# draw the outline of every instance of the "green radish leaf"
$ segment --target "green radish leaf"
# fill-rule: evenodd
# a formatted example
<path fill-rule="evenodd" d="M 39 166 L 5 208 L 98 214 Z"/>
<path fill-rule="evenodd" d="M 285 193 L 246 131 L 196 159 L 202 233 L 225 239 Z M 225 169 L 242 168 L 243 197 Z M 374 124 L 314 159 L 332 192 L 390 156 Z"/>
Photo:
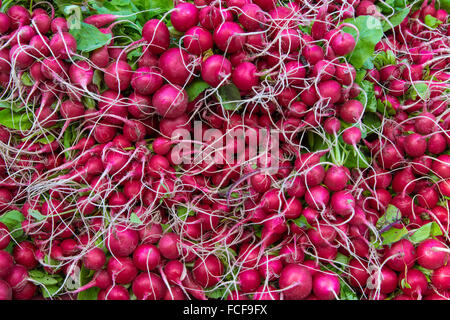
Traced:
<path fill-rule="evenodd" d="M 383 31 L 385 32 L 401 24 L 401 23 L 408 15 L 410 11 L 410 8 L 403 8 L 395 13 L 394 15 L 388 18 L 390 24 L 385 21 L 383 21 Z M 392 27 L 391 25 L 392 23 Z"/>
<path fill-rule="evenodd" d="M 2 109 L 4 110 L 0 110 L 0 124 L 5 126 L 6 127 L 11 129 L 22 130 L 27 130 L 31 128 L 32 124 L 32 123 L 28 118 L 28 117 L 26 113 L 22 113 L 14 112 L 13 110 L 9 109 Z"/>
<path fill-rule="evenodd" d="M 190 84 L 186 89 L 186 91 L 189 97 L 189 102 L 190 102 L 194 100 L 204 91 L 211 86 L 204 81 L 200 80 L 196 80 Z"/>
<path fill-rule="evenodd" d="M 411 241 L 416 244 L 430 238 L 430 237 L 442 235 L 442 231 L 437 223 L 433 221 L 422 226 L 418 229 L 409 237 L 410 241 Z"/>
<path fill-rule="evenodd" d="M 0 217 L 0 222 L 1 222 L 6 225 L 11 235 L 14 239 L 20 238 L 24 233 L 22 229 L 22 225 L 21 224 L 25 219 L 22 213 L 16 210 L 12 210 L 12 211 L 7 212 L 1 216 Z"/>
<path fill-rule="evenodd" d="M 430 15 L 426 15 L 424 20 L 425 24 L 431 28 L 435 29 L 436 28 L 441 24 L 443 23 L 443 22 Z"/>
<path fill-rule="evenodd" d="M 241 100 L 241 96 L 239 91 L 237 87 L 233 84 L 228 84 L 222 86 L 218 88 L 218 98 L 221 103 L 226 110 L 234 110 L 238 109 L 240 105 L 237 103 Z"/>
<path fill-rule="evenodd" d="M 343 31 L 351 34 L 357 41 L 355 48 L 349 55 L 350 63 L 357 69 L 361 68 L 364 64 L 366 60 L 372 56 L 374 52 L 375 46 L 383 37 L 383 29 L 380 20 L 372 16 L 360 16 L 356 18 L 346 19 L 345 23 L 353 24 L 359 30 L 359 39 L 357 39 L 357 32 L 352 28 L 344 26 Z"/>
<path fill-rule="evenodd" d="M 376 228 L 379 230 L 401 219 L 401 213 L 399 209 L 393 205 L 390 204 L 387 208 L 387 209 L 384 215 L 379 218 L 376 224 Z"/>
<path fill-rule="evenodd" d="M 48 144 L 54 141 L 55 139 L 55 137 L 51 135 L 47 135 L 42 138 L 37 140 L 36 142 L 44 144 Z"/>
<path fill-rule="evenodd" d="M 106 34 L 102 33 L 99 29 L 92 25 L 82 22 L 81 21 L 80 27 L 76 28 L 71 26 L 69 31 L 76 40 L 77 42 L 77 50 L 84 52 L 89 52 L 104 46 L 109 43 L 112 37 L 110 33 Z"/>

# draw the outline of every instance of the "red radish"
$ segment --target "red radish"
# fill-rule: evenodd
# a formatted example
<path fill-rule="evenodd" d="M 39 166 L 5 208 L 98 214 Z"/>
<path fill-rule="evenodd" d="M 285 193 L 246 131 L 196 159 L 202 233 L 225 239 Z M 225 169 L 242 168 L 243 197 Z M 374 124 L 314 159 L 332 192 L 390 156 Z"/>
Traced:
<path fill-rule="evenodd" d="M 74 291 L 73 293 L 78 293 L 93 287 L 97 287 L 103 290 L 104 290 L 111 286 L 112 284 L 112 279 L 108 272 L 104 269 L 100 270 L 98 270 L 94 275 L 92 280 L 90 282 Z"/>
<path fill-rule="evenodd" d="M 360 288 L 364 288 L 366 284 L 369 277 L 368 268 L 367 269 L 367 264 L 356 259 L 353 259 L 349 261 L 349 273 L 350 275 L 349 282 L 351 286 Z"/>
<path fill-rule="evenodd" d="M 69 71 L 69 77 L 73 84 L 77 85 L 86 90 L 87 88 L 92 82 L 94 74 L 94 71 L 90 65 L 85 61 L 77 61 L 70 66 Z"/>
<path fill-rule="evenodd" d="M 293 264 L 303 263 L 304 259 L 304 253 L 302 248 L 298 245 L 292 244 L 294 243 L 289 243 L 281 248 L 280 253 L 280 257 L 282 257 L 282 260 L 284 264 L 295 263 Z"/>
<path fill-rule="evenodd" d="M 164 300 L 187 300 L 186 296 L 182 289 L 180 287 L 176 287 L 172 286 L 167 290 L 163 299 Z"/>
<path fill-rule="evenodd" d="M 154 93 L 152 100 L 153 105 L 155 108 L 157 113 L 162 116 L 166 118 L 176 118 L 182 115 L 186 110 L 188 102 L 188 96 L 185 90 L 177 85 L 173 85 L 168 84 L 164 85 Z"/>
<path fill-rule="evenodd" d="M 13 295 L 25 289 L 26 286 L 28 282 L 29 275 L 27 270 L 24 266 L 18 265 L 17 265 L 12 266 L 12 267 L 7 275 L 2 278 L 6 280 L 12 289 L 13 293 Z"/>
<path fill-rule="evenodd" d="M 110 57 L 107 46 L 103 46 L 91 52 L 90 59 L 93 64 L 99 68 L 104 68 L 108 65 Z"/>
<path fill-rule="evenodd" d="M 270 285 L 266 286 L 262 285 L 263 286 L 258 287 L 253 296 L 253 300 L 280 300 L 280 294 L 276 291 L 277 289 Z"/>
<path fill-rule="evenodd" d="M 338 102 L 341 96 L 341 87 L 339 83 L 333 80 L 326 80 L 328 81 L 323 81 L 321 82 L 317 85 L 318 89 L 318 94 L 322 99 L 327 100 L 331 103 L 335 103 Z"/>
<path fill-rule="evenodd" d="M 263 279 L 267 279 L 268 281 L 272 281 L 279 277 L 280 273 L 283 268 L 283 263 L 282 263 L 280 258 L 276 256 L 269 255 L 265 255 L 260 259 L 258 267 L 258 270 L 260 274 Z"/>
<path fill-rule="evenodd" d="M 410 193 L 414 190 L 415 186 L 415 177 L 412 171 L 412 167 L 406 167 L 406 168 L 396 173 L 392 181 L 392 187 L 395 192 L 400 193 Z"/>
<path fill-rule="evenodd" d="M 357 100 L 349 100 L 342 105 L 339 112 L 341 118 L 346 122 L 351 123 L 355 123 L 359 121 L 361 116 L 362 116 L 364 109 L 364 105 L 363 107 L 362 103 Z"/>
<path fill-rule="evenodd" d="M 418 157 L 422 156 L 425 152 L 427 147 L 427 143 L 424 137 L 416 133 L 412 133 L 414 134 L 411 134 L 406 137 L 404 147 L 405 147 L 405 151 L 409 156 L 414 157 Z"/>
<path fill-rule="evenodd" d="M 302 54 L 308 62 L 312 65 L 314 65 L 321 60 L 323 60 L 324 56 L 323 50 L 320 46 L 316 45 L 305 45 L 302 50 Z"/>
<path fill-rule="evenodd" d="M 437 269 L 441 267 L 447 263 L 450 253 L 446 252 L 447 248 L 444 244 L 437 240 L 433 239 L 427 239 L 420 243 L 417 249 L 417 262 L 424 268 L 433 270 Z"/>
<path fill-rule="evenodd" d="M 312 71 L 312 75 L 317 78 L 318 78 L 323 81 L 330 80 L 332 79 L 335 73 L 336 69 L 335 67 L 330 61 L 326 60 L 321 60 L 316 63 Z"/>
<path fill-rule="evenodd" d="M 313 187 L 306 191 L 305 200 L 309 206 L 318 210 L 323 210 L 321 209 L 325 208 L 329 201 L 330 197 L 329 193 L 325 187 L 319 185 Z"/>
<path fill-rule="evenodd" d="M 324 179 L 324 183 L 327 188 L 331 191 L 335 191 L 334 192 L 342 190 L 345 186 L 349 180 L 349 173 L 347 168 L 342 166 L 331 166 L 326 172 Z"/>
<path fill-rule="evenodd" d="M 238 89 L 245 91 L 250 91 L 254 87 L 258 85 L 259 79 L 257 73 L 257 67 L 253 64 L 249 62 L 244 62 L 235 67 L 232 74 L 232 80 Z"/>
<path fill-rule="evenodd" d="M 450 155 L 446 155 L 444 154 L 439 156 L 435 159 L 434 160 L 432 164 L 432 169 L 435 174 L 440 177 L 444 179 L 446 179 L 450 178 Z"/>

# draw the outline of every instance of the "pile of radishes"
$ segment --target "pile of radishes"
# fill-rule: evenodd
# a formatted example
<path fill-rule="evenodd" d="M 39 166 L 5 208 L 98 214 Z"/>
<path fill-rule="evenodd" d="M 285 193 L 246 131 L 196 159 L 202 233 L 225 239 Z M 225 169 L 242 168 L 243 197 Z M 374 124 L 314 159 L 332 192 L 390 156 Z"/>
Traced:
<path fill-rule="evenodd" d="M 49 1 L 26 6 L 3 4 L 0 18 L 0 299 L 161 300 L 303 300 L 450 299 L 450 107 L 450 51 L 448 9 L 438 2 L 418 1 L 393 7 L 383 2 L 360 0 L 345 1 L 197 0 L 190 2 L 175 1 L 163 15 L 139 6 L 130 14 L 113 4 L 104 7 L 94 1 L 80 8 L 80 22 Z M 248 132 L 255 132 L 259 142 L 276 148 L 258 149 Z"/>

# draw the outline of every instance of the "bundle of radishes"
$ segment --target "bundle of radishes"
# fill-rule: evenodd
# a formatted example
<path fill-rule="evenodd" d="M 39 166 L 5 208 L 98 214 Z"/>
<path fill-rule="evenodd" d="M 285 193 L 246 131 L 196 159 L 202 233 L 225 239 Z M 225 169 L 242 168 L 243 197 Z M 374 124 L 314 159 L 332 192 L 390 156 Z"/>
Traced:
<path fill-rule="evenodd" d="M 305 300 L 450 299 L 450 111 L 450 50 L 449 5 L 444 1 L 352 1 L 196 0 L 192 2 L 158 1 L 158 7 L 145 1 L 89 1 L 79 5 L 59 5 L 52 2 L 0 3 L 0 300 L 21 299 L 137 300 Z"/>

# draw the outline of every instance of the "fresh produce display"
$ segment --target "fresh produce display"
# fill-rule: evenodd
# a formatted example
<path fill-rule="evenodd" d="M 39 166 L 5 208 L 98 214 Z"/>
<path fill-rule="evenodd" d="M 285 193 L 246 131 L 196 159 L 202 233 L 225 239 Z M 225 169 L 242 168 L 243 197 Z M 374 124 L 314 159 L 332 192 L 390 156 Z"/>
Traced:
<path fill-rule="evenodd" d="M 450 221 L 450 36 L 448 0 L 290 0 L 197 0 L 186 2 L 168 0 L 52 1 L 37 2 L 4 0 L 0 9 L 0 300 L 58 299 L 101 300 L 450 300 Z"/>

